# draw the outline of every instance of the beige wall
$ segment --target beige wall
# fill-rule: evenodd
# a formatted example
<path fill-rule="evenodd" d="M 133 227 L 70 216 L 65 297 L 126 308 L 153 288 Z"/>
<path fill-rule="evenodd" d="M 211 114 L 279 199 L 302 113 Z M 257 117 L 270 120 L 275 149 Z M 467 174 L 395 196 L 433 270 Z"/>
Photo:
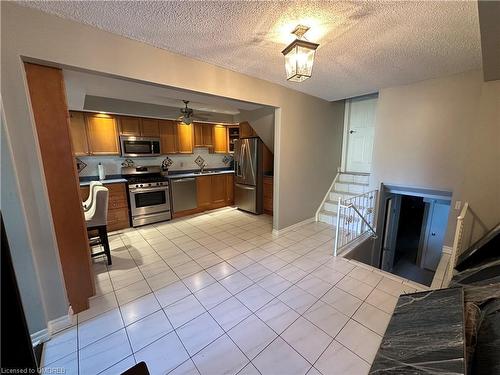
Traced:
<path fill-rule="evenodd" d="M 27 221 L 25 225 L 33 238 L 34 252 L 51 255 L 43 266 L 45 271 L 51 271 L 53 286 L 61 286 L 61 274 L 56 265 L 57 255 L 47 198 L 32 119 L 25 86 L 21 57 L 118 76 L 242 100 L 277 107 L 275 134 L 275 188 L 276 206 L 274 224 L 276 228 L 280 229 L 313 216 L 334 176 L 337 167 L 340 163 L 340 148 L 341 122 L 337 121 L 339 111 L 343 111 L 343 105 L 334 104 L 264 81 L 165 51 L 93 28 L 6 2 L 2 2 L 2 87 L 8 131 L 12 145 L 14 163 L 17 169 L 21 196 L 26 212 Z M 49 318 L 62 312 L 60 296 L 53 296 Z"/>
<path fill-rule="evenodd" d="M 471 206 L 490 228 L 500 220 L 500 211 L 498 194 L 500 191 L 498 162 L 500 161 L 500 146 L 499 142 L 500 120 L 498 109 L 500 107 L 499 82 L 483 83 L 481 71 L 473 71 L 448 77 L 430 80 L 408 85 L 380 90 L 378 103 L 371 183 L 377 186 L 381 183 L 430 188 L 453 191 L 453 199 L 445 245 L 452 245 L 456 217 L 459 211 L 453 209 L 455 201 L 469 201 Z"/>

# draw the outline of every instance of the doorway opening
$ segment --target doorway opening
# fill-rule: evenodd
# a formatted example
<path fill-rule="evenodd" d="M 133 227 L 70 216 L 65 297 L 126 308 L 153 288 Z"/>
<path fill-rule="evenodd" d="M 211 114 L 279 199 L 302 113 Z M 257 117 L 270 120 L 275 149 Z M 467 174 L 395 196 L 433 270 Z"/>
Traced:
<path fill-rule="evenodd" d="M 379 260 L 380 268 L 383 270 L 419 283 L 430 286 L 441 257 L 445 233 L 447 227 L 450 204 L 449 200 L 428 191 L 415 191 L 419 189 L 412 189 L 411 191 L 385 190 L 383 196 L 383 230 L 381 248 Z"/>

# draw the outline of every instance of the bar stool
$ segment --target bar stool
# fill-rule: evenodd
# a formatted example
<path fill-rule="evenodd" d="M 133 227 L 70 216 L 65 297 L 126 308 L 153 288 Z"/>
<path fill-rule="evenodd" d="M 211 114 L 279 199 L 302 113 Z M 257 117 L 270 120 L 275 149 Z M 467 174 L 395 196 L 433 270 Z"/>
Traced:
<path fill-rule="evenodd" d="M 93 257 L 102 255 L 106 255 L 108 265 L 112 264 L 107 231 L 107 224 L 108 202 L 109 192 L 107 188 L 103 186 L 95 186 L 92 191 L 93 193 L 92 203 L 88 210 L 84 212 L 86 224 L 91 246 L 101 244 L 105 250 L 102 252 L 90 254 Z M 98 237 L 92 237 L 89 232 L 96 230 L 98 233 Z"/>
<path fill-rule="evenodd" d="M 103 184 L 99 181 L 91 181 L 89 187 L 89 195 L 85 201 L 83 202 L 82 203 L 83 209 L 84 211 L 88 211 L 90 208 L 92 204 L 94 197 L 94 191 L 95 187 L 99 186 L 103 186 Z"/>

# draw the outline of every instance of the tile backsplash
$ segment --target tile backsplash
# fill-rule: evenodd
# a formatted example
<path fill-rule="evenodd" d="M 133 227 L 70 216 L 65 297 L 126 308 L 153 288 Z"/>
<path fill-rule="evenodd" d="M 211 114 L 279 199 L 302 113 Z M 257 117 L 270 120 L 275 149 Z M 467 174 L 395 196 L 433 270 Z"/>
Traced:
<path fill-rule="evenodd" d="M 222 168 L 227 166 L 223 161 L 225 154 L 213 154 L 209 153 L 207 148 L 195 148 L 193 154 L 183 154 L 167 155 L 173 162 L 169 169 L 170 171 L 185 170 L 195 170 L 200 168 L 195 162 L 197 156 L 201 156 L 207 164 L 207 168 Z M 99 161 L 104 167 L 106 175 L 115 175 L 121 173 L 121 163 L 126 159 L 118 156 L 91 156 L 83 157 L 78 158 L 88 165 L 79 175 L 80 177 L 87 176 L 94 176 L 98 175 L 97 168 Z M 156 165 L 161 166 L 162 162 L 166 156 L 159 156 L 161 157 L 132 158 L 136 166 L 145 165 Z"/>

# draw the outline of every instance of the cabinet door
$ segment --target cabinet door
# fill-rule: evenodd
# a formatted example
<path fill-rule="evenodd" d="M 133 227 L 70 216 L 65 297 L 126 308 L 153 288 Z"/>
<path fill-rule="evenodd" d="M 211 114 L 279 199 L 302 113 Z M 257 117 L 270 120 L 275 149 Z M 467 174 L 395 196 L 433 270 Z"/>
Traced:
<path fill-rule="evenodd" d="M 141 136 L 148 137 L 157 137 L 160 135 L 159 128 L 159 120 L 155 119 L 142 118 L 141 121 Z"/>
<path fill-rule="evenodd" d="M 224 175 L 226 179 L 226 205 L 230 205 L 234 204 L 234 174 L 230 173 L 232 174 L 228 174 Z"/>
<path fill-rule="evenodd" d="M 136 117 L 119 117 L 120 131 L 120 135 L 131 136 L 140 136 L 141 134 L 141 119 Z"/>
<path fill-rule="evenodd" d="M 202 125 L 203 131 L 203 143 L 205 147 L 213 147 L 213 125 L 211 124 L 204 124 Z"/>
<path fill-rule="evenodd" d="M 263 208 L 265 213 L 271 215 L 273 214 L 273 177 L 269 177 L 265 176 L 263 180 Z"/>
<path fill-rule="evenodd" d="M 74 112 L 70 111 L 70 122 L 69 126 L 71 141 L 72 143 L 73 155 L 80 156 L 89 155 L 89 147 L 88 143 L 86 127 L 84 118 L 84 114 L 81 112 Z"/>
<path fill-rule="evenodd" d="M 86 114 L 86 118 L 90 151 L 94 155 L 112 155 L 119 154 L 118 129 L 115 118 L 109 115 L 95 114 Z"/>
<path fill-rule="evenodd" d="M 257 135 L 254 130 L 249 123 L 245 121 L 239 124 L 239 134 L 240 138 L 244 138 L 253 137 L 257 136 Z"/>
<path fill-rule="evenodd" d="M 180 153 L 193 153 L 194 138 L 193 133 L 193 124 L 189 125 L 180 123 L 179 122 L 177 126 L 178 150 L 176 150 Z"/>
<path fill-rule="evenodd" d="M 194 123 L 194 147 L 202 147 L 204 146 L 203 129 L 203 124 L 198 123 Z"/>
<path fill-rule="evenodd" d="M 196 177 L 197 193 L 197 204 L 198 208 L 208 209 L 211 206 L 212 196 L 211 190 L 212 186 L 211 177 L 213 176 L 202 176 Z"/>
<path fill-rule="evenodd" d="M 177 153 L 177 141 L 176 122 L 169 120 L 159 120 L 160 142 L 161 154 L 172 154 Z"/>
<path fill-rule="evenodd" d="M 213 207 L 222 207 L 226 205 L 226 176 L 223 174 L 211 176 L 211 202 Z"/>
<path fill-rule="evenodd" d="M 220 125 L 214 125 L 213 128 L 213 142 L 214 144 L 213 149 L 214 153 L 227 153 L 227 130 L 226 126 Z"/>

